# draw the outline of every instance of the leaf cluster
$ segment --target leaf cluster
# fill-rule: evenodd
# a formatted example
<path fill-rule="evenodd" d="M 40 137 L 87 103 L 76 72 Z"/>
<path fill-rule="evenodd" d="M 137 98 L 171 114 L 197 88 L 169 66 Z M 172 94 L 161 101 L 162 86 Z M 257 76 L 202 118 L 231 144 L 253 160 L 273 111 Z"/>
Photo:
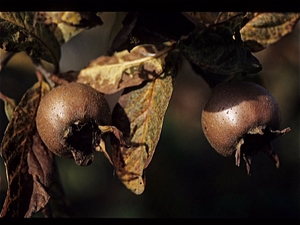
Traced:
<path fill-rule="evenodd" d="M 5 103 L 6 114 L 9 121 L 1 145 L 1 155 L 5 163 L 8 183 L 8 190 L 0 217 L 31 217 L 41 209 L 46 217 L 74 216 L 70 209 L 60 180 L 53 153 L 44 145 L 36 129 L 35 119 L 40 100 L 53 88 L 71 82 L 77 82 L 89 85 L 105 95 L 123 92 L 112 112 L 112 125 L 119 129 L 129 146 L 123 146 L 115 136 L 111 134 L 111 155 L 112 163 L 117 175 L 125 186 L 134 193 L 138 195 L 143 193 L 146 183 L 145 171 L 152 159 L 159 140 L 165 114 L 174 89 L 175 80 L 180 67 L 182 56 L 190 62 L 194 70 L 212 87 L 221 82 L 225 82 L 258 72 L 263 68 L 259 61 L 252 53 L 259 51 L 278 41 L 284 36 L 292 31 L 300 17 L 300 13 L 257 13 L 227 12 L 215 13 L 208 12 L 160 13 L 131 12 L 127 13 L 122 23 L 122 27 L 113 39 L 105 55 L 95 59 L 82 70 L 60 73 L 59 64 L 61 57 L 61 46 L 83 30 L 102 25 L 101 13 L 81 12 L 0 12 L 0 47 L 9 52 L 26 52 L 36 65 L 38 81 L 24 95 L 19 103 L 1 93 L 0 97 Z M 42 66 L 41 59 L 54 65 L 54 72 L 45 71 Z M 10 57 L 4 57 L 1 61 L 1 70 L 3 70 Z"/>

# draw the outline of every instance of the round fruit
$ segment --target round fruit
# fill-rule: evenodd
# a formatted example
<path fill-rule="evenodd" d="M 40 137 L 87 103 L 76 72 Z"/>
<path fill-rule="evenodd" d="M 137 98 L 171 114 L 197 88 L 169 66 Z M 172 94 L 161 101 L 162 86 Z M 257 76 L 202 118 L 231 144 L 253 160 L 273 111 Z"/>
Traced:
<path fill-rule="evenodd" d="M 272 150 L 271 141 L 277 137 L 282 135 L 291 130 L 289 127 L 280 131 L 279 127 L 281 119 L 281 115 L 279 107 L 273 96 L 264 88 L 257 84 L 250 82 L 243 81 L 241 82 L 229 82 L 220 84 L 213 89 L 212 93 L 203 110 L 201 119 L 203 131 L 207 139 L 213 148 L 219 153 L 224 156 L 229 156 L 235 154 L 236 165 L 240 166 L 240 157 L 242 156 L 246 163 L 248 175 L 250 173 L 252 158 L 258 151 L 262 151 L 268 154 L 279 168 L 279 160 L 277 154 Z"/>
<path fill-rule="evenodd" d="M 47 147 L 54 153 L 59 156 L 70 158 L 74 157 L 75 161 L 78 165 L 89 165 L 93 159 L 92 155 L 89 159 L 87 156 L 92 153 L 95 148 L 99 148 L 101 141 L 101 130 L 99 127 L 111 124 L 111 114 L 108 103 L 102 94 L 90 86 L 79 83 L 73 82 L 65 85 L 59 86 L 51 91 L 42 98 L 37 111 L 36 124 L 39 135 Z"/>

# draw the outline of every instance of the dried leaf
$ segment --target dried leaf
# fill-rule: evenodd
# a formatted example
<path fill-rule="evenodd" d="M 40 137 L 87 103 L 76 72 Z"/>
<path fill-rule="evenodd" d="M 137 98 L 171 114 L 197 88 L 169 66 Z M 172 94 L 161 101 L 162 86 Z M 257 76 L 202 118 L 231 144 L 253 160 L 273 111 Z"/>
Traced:
<path fill-rule="evenodd" d="M 182 40 L 179 44 L 179 48 L 184 56 L 193 64 L 195 71 L 201 74 L 204 78 L 213 88 L 217 83 L 227 81 L 231 79 L 236 75 L 254 73 L 261 71 L 262 67 L 258 60 L 253 56 L 249 50 L 244 47 L 239 32 L 240 27 L 243 25 L 244 18 L 244 14 L 239 14 L 223 22 L 209 26 L 206 28 L 199 31 L 195 30 L 186 40 Z"/>
<path fill-rule="evenodd" d="M 3 138 L 1 146 L 1 155 L 5 163 L 8 183 L 8 190 L 0 217 L 31 217 L 36 212 L 46 205 L 49 197 L 45 189 L 49 184 L 51 173 L 52 155 L 44 147 L 37 133 L 35 125 L 35 119 L 36 111 L 40 101 L 41 97 L 45 95 L 50 89 L 49 85 L 42 81 L 38 81 L 33 87 L 26 92 L 17 106 L 8 125 Z"/>
<path fill-rule="evenodd" d="M 0 100 L 1 98 L 4 102 L 5 112 L 8 119 L 10 121 L 11 119 L 16 106 L 16 104 L 15 100 L 6 96 L 0 92 Z"/>
<path fill-rule="evenodd" d="M 116 106 L 113 111 L 113 124 L 123 132 L 124 137 L 131 144 L 130 148 L 119 145 L 119 141 L 115 137 L 111 136 L 112 144 L 112 158 L 117 174 L 125 186 L 137 195 L 143 193 L 145 186 L 145 181 L 144 170 L 149 164 L 152 158 L 159 139 L 166 110 L 170 100 L 173 89 L 174 81 L 177 72 L 179 61 L 179 54 L 177 50 L 169 53 L 166 59 L 166 67 L 163 74 L 159 77 L 152 81 L 145 82 L 139 86 L 125 89 Z"/>
<path fill-rule="evenodd" d="M 3 48 L 7 51 L 19 52 L 20 51 L 26 51 L 30 55 L 36 58 L 40 58 L 54 64 L 58 69 L 58 65 L 61 55 L 61 51 L 60 46 L 52 30 L 53 27 L 37 21 L 36 17 L 36 13 L 32 12 L 0 12 L 0 32 L 1 30 L 0 42 L 1 48 Z"/>
<path fill-rule="evenodd" d="M 49 204 L 46 207 L 43 211 L 45 217 L 50 218 L 54 217 L 55 218 L 70 218 L 75 217 L 75 214 L 71 208 L 71 204 L 67 198 L 61 182 L 61 179 L 58 168 L 56 162 L 53 166 L 52 171 L 52 180 L 51 185 L 48 190 L 47 192 L 50 196 Z"/>
<path fill-rule="evenodd" d="M 102 56 L 91 62 L 88 67 L 80 71 L 77 82 L 87 84 L 99 91 L 105 94 L 112 94 L 127 87 L 136 86 L 147 80 L 153 80 L 162 73 L 165 62 L 165 58 L 167 54 L 174 47 L 167 47 L 163 50 L 158 52 L 154 45 L 147 45 L 143 46 L 136 46 L 130 53 L 126 50 L 116 53 L 112 56 Z"/>
<path fill-rule="evenodd" d="M 28 153 L 27 157 L 28 169 L 28 173 L 32 176 L 33 182 L 33 188 L 29 206 L 27 211 L 24 217 L 28 218 L 45 207 L 49 201 L 50 197 L 48 193 L 48 188 L 50 187 L 52 180 L 52 173 L 55 161 L 54 160 L 54 154 L 45 146 L 37 132 L 33 136 L 33 140 L 32 149 Z"/>
<path fill-rule="evenodd" d="M 250 51 L 256 52 L 261 50 L 278 41 L 288 33 L 292 32 L 300 17 L 300 13 L 255 13 L 253 17 L 241 30 L 241 34 L 242 40 L 246 43 L 244 44 L 252 50 Z"/>
<path fill-rule="evenodd" d="M 56 24 L 60 32 L 55 32 L 56 36 L 56 37 L 59 41 L 61 45 L 67 42 L 73 37 L 82 32 L 83 30 L 92 28 L 94 26 L 98 25 L 102 25 L 103 23 L 100 17 L 95 14 L 97 13 L 87 12 L 40 12 L 41 16 L 44 17 L 43 19 L 45 23 L 52 23 Z"/>

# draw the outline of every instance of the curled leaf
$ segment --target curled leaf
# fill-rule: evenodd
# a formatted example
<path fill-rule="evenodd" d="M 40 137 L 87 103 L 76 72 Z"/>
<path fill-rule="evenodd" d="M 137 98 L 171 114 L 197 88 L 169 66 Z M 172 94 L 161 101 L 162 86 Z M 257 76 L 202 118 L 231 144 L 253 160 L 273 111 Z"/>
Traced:
<path fill-rule="evenodd" d="M 38 21 L 35 12 L 0 12 L 0 32 L 1 30 L 0 43 L 1 47 L 8 51 L 18 52 L 21 51 L 26 51 L 30 55 L 36 58 L 40 58 L 52 63 L 57 67 L 61 56 L 60 46 L 53 32 L 53 26 L 47 25 Z"/>
<path fill-rule="evenodd" d="M 173 90 L 174 80 L 177 73 L 177 67 L 179 63 L 179 54 L 177 50 L 169 53 L 166 59 L 166 67 L 163 74 L 157 78 L 151 81 L 143 82 L 140 86 L 136 87 L 126 88 L 113 111 L 113 124 L 123 132 L 124 137 L 130 143 L 130 147 L 120 146 L 118 141 L 115 137 L 111 136 L 112 144 L 112 159 L 118 176 L 125 186 L 134 193 L 138 195 L 143 193 L 145 186 L 145 181 L 144 170 L 149 164 L 152 158 L 160 137 L 163 121 Z"/>
<path fill-rule="evenodd" d="M 283 37 L 292 31 L 297 23 L 300 17 L 300 13 L 278 13 L 271 12 L 269 13 L 255 13 L 252 18 L 241 30 L 241 35 L 242 39 L 247 47 L 251 49 L 251 51 L 256 52 L 261 50 L 278 41 Z"/>
<path fill-rule="evenodd" d="M 5 163 L 8 183 L 8 189 L 7 194 L 1 213 L 0 217 L 30 217 L 36 212 L 43 208 L 47 204 L 49 197 L 45 189 L 49 186 L 50 182 L 51 171 L 53 156 L 44 146 L 37 133 L 35 125 L 35 119 L 36 111 L 40 101 L 41 97 L 45 95 L 51 89 L 46 82 L 40 80 L 31 88 L 26 92 L 17 106 L 7 127 L 1 144 L 1 155 Z"/>
<path fill-rule="evenodd" d="M 174 48 L 172 47 L 167 47 L 161 51 L 157 51 L 154 45 L 145 45 L 143 46 L 137 46 L 129 52 L 126 50 L 116 53 L 112 56 L 102 56 L 91 62 L 88 67 L 80 71 L 77 82 L 87 84 L 99 91 L 105 94 L 112 94 L 127 87 L 136 86 L 145 81 L 154 79 L 162 73 L 165 63 L 165 58 L 168 52 Z"/>

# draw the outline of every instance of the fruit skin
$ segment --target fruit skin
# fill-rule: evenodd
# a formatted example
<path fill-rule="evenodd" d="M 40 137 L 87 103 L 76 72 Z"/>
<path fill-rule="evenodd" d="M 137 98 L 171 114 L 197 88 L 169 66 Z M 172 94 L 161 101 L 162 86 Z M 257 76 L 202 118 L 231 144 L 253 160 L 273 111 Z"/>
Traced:
<path fill-rule="evenodd" d="M 106 100 L 102 94 L 90 86 L 79 83 L 73 82 L 68 84 L 59 86 L 51 91 L 42 98 L 37 111 L 36 124 L 39 135 L 45 144 L 51 151 L 60 156 L 68 158 L 74 157 L 77 164 L 88 163 L 88 161 L 82 162 L 86 160 L 86 156 L 92 152 L 95 144 L 99 144 L 101 131 L 97 127 L 97 125 L 111 125 L 111 114 L 109 106 Z M 68 138 L 81 130 L 85 130 L 80 135 L 75 136 L 72 140 Z"/>
<path fill-rule="evenodd" d="M 278 157 L 272 149 L 271 145 L 271 141 L 278 136 L 290 131 L 290 127 L 280 131 L 278 130 L 281 122 L 281 115 L 279 107 L 274 97 L 266 89 L 255 83 L 243 81 L 236 81 L 219 84 L 213 89 L 212 93 L 203 110 L 201 119 L 203 131 L 207 139 L 213 148 L 219 153 L 224 156 L 229 156 L 235 153 L 236 161 L 236 165 L 240 166 L 240 156 L 243 156 L 247 166 L 248 174 L 250 174 L 250 169 L 252 158 L 258 151 L 262 151 L 268 154 L 278 167 L 279 161 Z"/>

